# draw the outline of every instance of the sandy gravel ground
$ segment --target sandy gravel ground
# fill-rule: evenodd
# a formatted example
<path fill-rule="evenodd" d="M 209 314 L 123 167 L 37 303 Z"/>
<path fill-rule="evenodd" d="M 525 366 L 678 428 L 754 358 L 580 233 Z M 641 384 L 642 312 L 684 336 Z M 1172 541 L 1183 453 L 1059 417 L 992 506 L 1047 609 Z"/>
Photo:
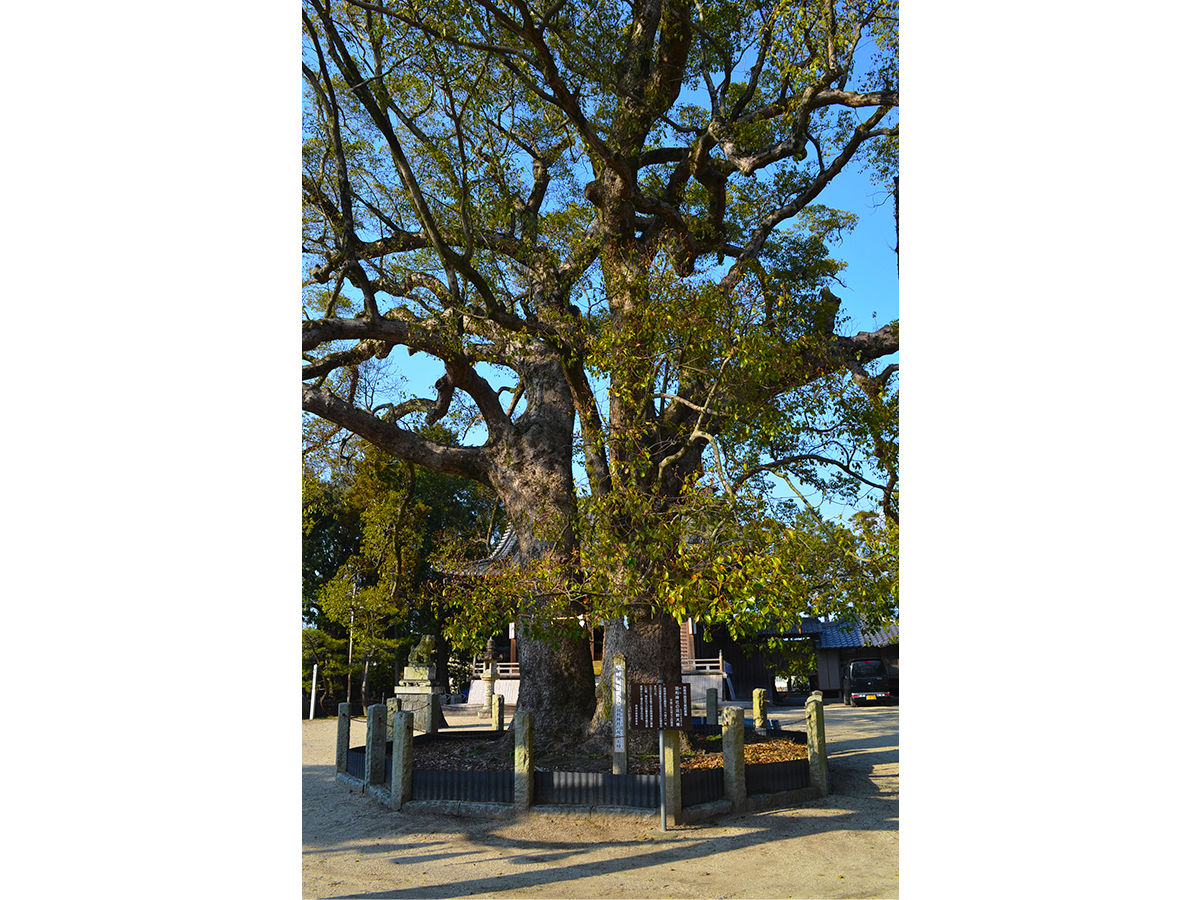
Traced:
<path fill-rule="evenodd" d="M 479 820 L 392 811 L 336 782 L 334 775 L 336 718 L 303 722 L 303 897 L 436 898 L 480 896 L 563 898 L 834 898 L 899 896 L 899 716 L 897 707 L 851 709 L 832 702 L 825 709 L 833 794 L 800 808 L 763 811 L 661 833 L 658 816 L 614 816 L 536 813 L 523 820 Z M 785 727 L 800 727 L 802 707 L 773 709 Z M 365 743 L 365 720 L 352 721 L 352 746 Z"/>

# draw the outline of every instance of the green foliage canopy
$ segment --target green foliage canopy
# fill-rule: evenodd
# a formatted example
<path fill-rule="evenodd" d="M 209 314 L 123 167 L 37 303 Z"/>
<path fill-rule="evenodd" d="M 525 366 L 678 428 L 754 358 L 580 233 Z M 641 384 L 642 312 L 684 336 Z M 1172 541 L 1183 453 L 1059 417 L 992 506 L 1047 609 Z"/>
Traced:
<path fill-rule="evenodd" d="M 895 593 L 889 553 L 899 515 L 896 365 L 877 362 L 899 351 L 899 322 L 851 335 L 835 291 L 842 266 L 832 250 L 856 217 L 821 203 L 822 191 L 848 167 L 863 167 L 889 191 L 895 184 L 899 129 L 898 24 L 895 0 L 776 0 L 772 2 L 652 0 L 306 0 L 303 22 L 304 130 L 304 409 L 333 427 L 354 433 L 392 457 L 486 485 L 500 499 L 519 541 L 513 574 L 486 587 L 492 606 L 459 602 L 465 638 L 512 614 L 533 642 L 562 631 L 575 651 L 527 657 L 539 683 L 590 692 L 573 621 L 631 616 L 634 631 L 689 616 L 751 629 L 764 612 L 787 617 L 800 607 L 873 616 Z M 884 519 L 842 526 L 769 508 L 770 473 L 847 504 L 875 500 Z M 385 385 L 398 348 L 435 357 L 446 367 L 432 399 Z M 487 439 L 465 448 L 430 433 L 427 426 L 446 419 L 478 423 Z M 459 594 L 485 591 L 486 578 Z"/>

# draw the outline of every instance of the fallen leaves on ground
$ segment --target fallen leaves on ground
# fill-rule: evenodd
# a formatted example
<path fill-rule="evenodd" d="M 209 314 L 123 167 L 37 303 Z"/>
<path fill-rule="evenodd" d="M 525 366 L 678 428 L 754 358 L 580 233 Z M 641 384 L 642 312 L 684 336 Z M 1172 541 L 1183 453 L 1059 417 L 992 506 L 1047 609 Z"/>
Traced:
<path fill-rule="evenodd" d="M 502 738 L 436 741 L 414 746 L 414 768 L 425 770 L 499 771 L 511 770 L 513 766 L 512 741 Z M 745 763 L 756 764 L 807 758 L 807 749 L 799 734 L 777 734 L 767 737 L 747 730 L 744 747 Z M 536 769 L 583 772 L 612 772 L 611 756 L 597 753 L 571 753 L 561 750 L 553 753 L 533 754 Z M 684 740 L 681 766 L 683 770 L 717 768 L 724 765 L 721 739 L 709 740 L 688 735 Z M 657 754 L 638 753 L 629 755 L 628 770 L 631 774 L 653 774 L 659 771 Z"/>
<path fill-rule="evenodd" d="M 756 764 L 786 761 L 807 758 L 807 745 L 785 738 L 776 738 L 743 745 L 745 764 Z M 681 765 L 683 770 L 696 769 L 722 768 L 724 764 L 723 753 L 719 750 L 690 755 L 684 754 Z"/>

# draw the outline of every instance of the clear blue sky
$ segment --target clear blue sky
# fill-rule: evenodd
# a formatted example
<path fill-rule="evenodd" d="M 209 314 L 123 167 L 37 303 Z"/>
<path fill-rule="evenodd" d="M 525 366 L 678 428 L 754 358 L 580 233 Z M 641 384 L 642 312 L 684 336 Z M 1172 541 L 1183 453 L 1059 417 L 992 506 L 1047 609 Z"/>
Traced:
<path fill-rule="evenodd" d="M 842 313 L 849 319 L 842 332 L 852 334 L 861 331 L 872 331 L 899 317 L 899 281 L 895 249 L 897 240 L 893 204 L 885 186 L 873 183 L 867 174 L 860 171 L 861 161 L 855 160 L 829 184 L 816 201 L 823 205 L 852 212 L 859 217 L 855 227 L 844 233 L 841 241 L 830 247 L 831 256 L 848 263 L 833 291 L 842 299 Z M 439 361 L 421 354 L 411 355 L 393 351 L 392 358 L 408 378 L 408 386 L 415 394 L 434 397 L 433 384 L 444 372 Z M 842 504 L 826 504 L 821 505 L 826 515 L 837 517 L 848 511 Z M 466 443 L 481 442 L 487 438 L 481 427 L 466 435 Z M 873 51 L 873 45 L 865 40 L 857 55 L 865 60 Z M 791 497 L 791 489 L 777 480 L 776 497 Z M 512 377 L 507 375 L 493 381 L 493 387 L 514 383 Z M 576 475 L 577 483 L 586 485 L 586 477 L 578 465 Z M 881 359 L 879 366 L 897 361 L 897 355 Z M 697 96 L 697 101 L 706 103 L 705 98 Z"/>
<path fill-rule="evenodd" d="M 899 297 L 894 210 L 886 186 L 873 183 L 865 172 L 860 171 L 865 151 L 833 180 L 817 199 L 818 204 L 851 212 L 859 216 L 855 227 L 843 233 L 842 240 L 830 246 L 830 255 L 848 263 L 833 291 L 842 299 L 841 313 L 849 320 L 841 329 L 844 334 L 874 330 L 899 317 Z M 408 390 L 417 396 L 434 397 L 434 381 L 445 373 L 441 361 L 423 354 L 410 354 L 398 347 L 389 358 L 389 364 L 406 377 Z M 480 368 L 496 388 L 516 384 L 512 373 L 484 366 Z M 482 443 L 487 436 L 480 425 L 463 437 L 466 444 Z M 842 504 L 821 503 L 825 515 L 839 516 L 848 511 Z M 874 45 L 866 37 L 856 55 L 865 61 L 874 51 Z M 681 101 L 707 105 L 707 96 L 695 91 L 696 97 L 689 98 L 686 91 Z M 776 497 L 792 497 L 791 489 L 777 479 Z M 586 487 L 586 476 L 577 464 L 576 475 L 577 483 Z M 604 385 L 593 385 L 603 402 Z M 880 366 L 897 360 L 894 356 L 880 361 Z M 347 286 L 344 291 L 352 296 L 358 293 Z M 820 497 L 811 494 L 810 501 L 819 503 Z M 586 181 L 589 177 L 586 172 L 580 176 Z"/>
<path fill-rule="evenodd" d="M 890 197 L 883 188 L 852 167 L 848 167 L 822 194 L 817 202 L 853 212 L 859 217 L 855 227 L 844 234 L 842 242 L 830 247 L 831 256 L 846 261 L 847 266 L 840 276 L 844 285 L 833 290 L 842 300 L 842 311 L 850 320 L 843 330 L 852 334 L 859 331 L 871 331 L 899 317 L 899 293 L 894 212 Z M 407 387 L 416 395 L 434 397 L 433 384 L 444 372 L 441 362 L 424 354 L 410 355 L 398 348 L 388 359 L 408 378 Z M 823 504 L 825 515 L 839 516 L 848 511 L 842 504 Z M 467 434 L 465 443 L 481 443 L 487 436 L 481 427 Z M 495 388 L 515 382 L 509 373 L 491 381 Z M 779 481 L 776 496 L 791 497 L 791 490 Z M 586 477 L 578 465 L 575 478 L 579 484 L 586 485 Z M 884 358 L 881 364 L 896 361 L 897 356 Z"/>

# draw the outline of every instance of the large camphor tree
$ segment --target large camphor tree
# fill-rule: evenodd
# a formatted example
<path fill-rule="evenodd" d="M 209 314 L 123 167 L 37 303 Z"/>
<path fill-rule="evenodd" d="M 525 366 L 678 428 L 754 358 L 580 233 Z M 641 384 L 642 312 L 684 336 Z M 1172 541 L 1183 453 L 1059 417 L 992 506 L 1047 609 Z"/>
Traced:
<path fill-rule="evenodd" d="M 894 191 L 898 128 L 897 10 L 895 0 L 758 2 L 697 0 L 306 0 L 303 14 L 305 315 L 303 322 L 303 408 L 403 460 L 489 485 L 503 505 L 518 542 L 513 564 L 535 574 L 507 580 L 524 594 L 515 606 L 522 684 L 518 706 L 536 714 L 539 734 L 604 733 L 609 705 L 595 688 L 590 653 L 578 619 L 605 625 L 603 685 L 616 651 L 628 659 L 631 682 L 680 681 L 679 621 L 685 614 L 716 622 L 760 606 L 768 584 L 786 585 L 788 529 L 764 530 L 744 504 L 764 495 L 767 472 L 850 493 L 864 483 L 878 494 L 884 528 L 898 522 L 894 365 L 871 364 L 899 351 L 898 323 L 845 335 L 829 246 L 854 217 L 817 203 L 827 185 L 845 171 L 867 169 Z M 364 390 L 362 374 L 387 363 L 400 367 L 415 352 L 445 365 L 433 398 Z M 454 446 L 429 437 L 429 425 L 466 409 L 487 432 L 476 445 Z M 741 521 L 759 537 L 726 541 Z M 741 578 L 739 603 L 722 587 Z M 706 547 L 732 551 L 699 559 Z"/>

